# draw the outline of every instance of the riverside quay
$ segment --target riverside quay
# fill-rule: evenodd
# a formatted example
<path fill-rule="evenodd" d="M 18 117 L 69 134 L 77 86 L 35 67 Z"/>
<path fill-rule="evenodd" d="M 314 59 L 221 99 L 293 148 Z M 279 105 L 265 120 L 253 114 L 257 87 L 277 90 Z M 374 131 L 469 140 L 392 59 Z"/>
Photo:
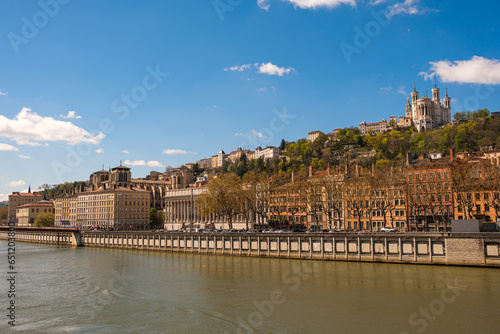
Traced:
<path fill-rule="evenodd" d="M 64 237 L 65 232 L 61 229 L 45 232 L 40 229 L 36 231 L 19 228 L 15 230 L 17 241 L 54 244 L 66 240 L 65 244 L 78 246 L 177 252 L 226 255 L 323 260 L 426 264 L 500 267 L 500 235 L 496 233 L 367 233 L 360 234 L 350 233 L 208 233 L 182 232 L 131 232 L 87 231 L 80 233 L 73 231 L 67 231 L 68 236 Z M 8 238 L 8 229 L 2 228 L 0 232 L 0 238 L 4 239 Z"/>

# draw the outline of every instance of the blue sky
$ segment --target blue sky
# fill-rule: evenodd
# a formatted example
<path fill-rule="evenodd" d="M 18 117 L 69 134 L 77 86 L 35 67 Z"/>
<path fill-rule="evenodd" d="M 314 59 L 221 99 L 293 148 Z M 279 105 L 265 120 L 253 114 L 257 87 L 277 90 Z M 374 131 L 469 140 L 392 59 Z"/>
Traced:
<path fill-rule="evenodd" d="M 121 160 L 132 169 L 133 177 L 143 177 L 153 170 L 163 171 L 166 165 L 177 166 L 216 154 L 220 149 L 228 153 L 238 147 L 253 149 L 257 146 L 279 145 L 281 139 L 296 140 L 315 130 L 330 132 L 336 128 L 356 126 L 362 121 L 373 122 L 393 115 L 404 116 L 406 101 L 415 80 L 418 91 L 431 90 L 436 77 L 443 96 L 445 86 L 452 98 L 452 112 L 482 108 L 500 111 L 500 82 L 498 1 L 340 0 L 91 1 L 62 0 L 10 1 L 0 1 L 0 167 L 0 200 L 5 200 L 10 192 L 68 181 L 86 180 L 93 171 L 119 165 Z"/>

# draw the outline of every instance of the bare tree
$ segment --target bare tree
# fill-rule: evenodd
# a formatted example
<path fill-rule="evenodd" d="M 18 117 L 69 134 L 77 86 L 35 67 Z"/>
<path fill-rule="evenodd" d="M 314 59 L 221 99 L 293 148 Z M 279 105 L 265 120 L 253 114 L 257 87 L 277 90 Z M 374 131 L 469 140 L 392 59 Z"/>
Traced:
<path fill-rule="evenodd" d="M 213 179 L 208 184 L 206 192 L 199 196 L 198 203 L 202 215 L 207 216 L 211 214 L 222 217 L 228 221 L 229 229 L 233 229 L 233 221 L 235 217 L 241 210 L 241 180 L 236 174 L 228 173 Z"/>

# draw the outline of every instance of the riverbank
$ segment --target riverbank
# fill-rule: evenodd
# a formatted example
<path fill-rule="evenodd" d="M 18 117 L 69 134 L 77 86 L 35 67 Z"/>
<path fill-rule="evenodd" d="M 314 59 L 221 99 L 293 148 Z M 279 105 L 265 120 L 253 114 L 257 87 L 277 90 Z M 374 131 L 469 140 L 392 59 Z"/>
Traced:
<path fill-rule="evenodd" d="M 106 232 L 92 231 L 81 233 L 80 245 L 87 247 L 96 247 L 207 254 L 259 257 L 337 261 L 371 262 L 450 265 L 492 267 L 500 267 L 500 235 L 495 233 L 467 234 L 433 233 L 381 233 L 365 234 L 335 233 L 331 234 L 321 233 L 195 233 L 138 232 Z M 49 237 L 42 232 L 24 232 L 17 230 L 15 240 L 29 242 L 71 244 L 71 237 L 60 234 Z M 5 239 L 7 232 L 2 231 L 0 237 Z"/>

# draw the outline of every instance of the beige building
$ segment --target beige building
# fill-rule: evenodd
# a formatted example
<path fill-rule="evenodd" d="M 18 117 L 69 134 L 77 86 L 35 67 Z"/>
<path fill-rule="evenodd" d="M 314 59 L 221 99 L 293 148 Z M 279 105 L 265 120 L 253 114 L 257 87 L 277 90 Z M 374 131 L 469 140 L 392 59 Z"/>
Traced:
<path fill-rule="evenodd" d="M 255 154 L 254 158 L 256 159 L 263 158 L 264 162 L 266 160 L 271 160 L 279 157 L 279 150 L 277 147 L 271 146 L 267 146 L 267 147 L 263 149 L 260 146 L 255 149 Z"/>
<path fill-rule="evenodd" d="M 191 188 L 179 190 L 172 190 L 168 192 L 165 197 L 165 221 L 164 226 L 165 230 L 178 230 L 190 228 L 191 224 L 193 229 L 199 228 L 204 229 L 229 229 L 229 224 L 225 218 L 217 216 L 213 214 L 206 218 L 200 214 L 197 207 L 197 198 L 206 190 L 205 186 L 196 188 Z M 246 229 L 246 223 L 245 219 L 242 215 L 238 215 L 234 218 L 233 225 L 233 229 Z M 249 224 L 249 229 L 253 229 L 255 225 L 255 218 Z"/>
<path fill-rule="evenodd" d="M 233 162 L 238 162 L 243 154 L 247 155 L 247 159 L 248 157 L 248 152 L 251 150 L 244 150 L 240 147 L 238 147 L 236 151 L 232 151 L 229 155 L 229 161 Z"/>
<path fill-rule="evenodd" d="M 121 165 L 107 171 L 103 169 L 90 175 L 89 182 L 89 186 L 87 190 L 97 189 L 101 187 L 108 189 L 113 186 L 124 187 L 130 187 L 131 184 L 134 188 L 138 188 L 150 191 L 150 205 L 160 211 L 164 208 L 164 195 L 167 190 L 176 189 L 182 189 L 195 182 L 193 170 L 185 166 L 177 168 L 167 167 L 163 173 L 161 172 L 152 171 L 144 178 L 133 179 L 131 173 L 130 168 Z"/>
<path fill-rule="evenodd" d="M 318 131 L 313 131 L 308 133 L 308 141 L 314 142 L 316 139 L 320 134 L 325 134 L 321 131 L 320 131 L 316 130 Z"/>
<path fill-rule="evenodd" d="M 77 193 L 72 195 L 67 195 L 63 197 L 57 198 L 54 200 L 55 210 L 55 226 L 77 226 L 77 209 L 78 197 Z"/>
<path fill-rule="evenodd" d="M 17 223 L 16 216 L 16 211 L 17 207 L 27 204 L 38 202 L 42 200 L 42 196 L 36 192 L 21 193 L 19 192 L 14 192 L 8 196 L 9 200 L 8 209 L 8 221 L 11 222 Z"/>
<path fill-rule="evenodd" d="M 40 202 L 35 202 L 27 204 L 22 205 L 16 208 L 17 225 L 26 227 L 33 226 L 36 218 L 41 214 L 46 213 L 54 213 L 54 204 L 49 201 L 38 201 Z"/>
<path fill-rule="evenodd" d="M 493 149 L 495 150 L 491 150 L 484 152 L 485 159 L 486 157 L 492 164 L 496 165 L 500 165 L 500 149 Z"/>
<path fill-rule="evenodd" d="M 383 119 L 379 122 L 371 123 L 367 123 L 364 121 L 360 123 L 359 127 L 361 135 L 373 134 L 377 134 L 386 132 L 389 126 L 388 121 L 387 123 L 386 119 Z"/>
<path fill-rule="evenodd" d="M 79 194 L 78 193 L 77 213 L 77 222 L 80 228 L 89 228 L 98 226 L 101 228 L 111 228 L 117 230 L 143 230 L 149 228 L 150 192 L 145 190 L 131 186 L 127 188 L 123 187 L 118 187 L 110 189 L 100 189 Z"/>
<path fill-rule="evenodd" d="M 204 169 L 211 168 L 211 158 L 205 158 L 198 161 L 197 162 L 200 168 Z"/>

